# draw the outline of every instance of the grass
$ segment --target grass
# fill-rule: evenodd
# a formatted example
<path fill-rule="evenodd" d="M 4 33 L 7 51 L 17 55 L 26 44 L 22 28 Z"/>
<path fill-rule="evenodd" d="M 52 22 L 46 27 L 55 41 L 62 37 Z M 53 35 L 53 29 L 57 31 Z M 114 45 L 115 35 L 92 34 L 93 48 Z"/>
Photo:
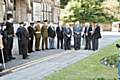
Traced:
<path fill-rule="evenodd" d="M 54 73 L 44 78 L 44 80 L 117 80 L 117 68 L 111 68 L 104 65 L 100 63 L 100 61 L 102 58 L 116 54 L 120 53 L 119 52 L 119 51 L 115 46 L 116 43 L 120 43 L 120 40 L 116 42 L 111 44 L 112 45 L 109 45 L 103 49 L 96 53 L 92 55 L 87 58 L 77 62 L 78 63 L 76 63 Z"/>

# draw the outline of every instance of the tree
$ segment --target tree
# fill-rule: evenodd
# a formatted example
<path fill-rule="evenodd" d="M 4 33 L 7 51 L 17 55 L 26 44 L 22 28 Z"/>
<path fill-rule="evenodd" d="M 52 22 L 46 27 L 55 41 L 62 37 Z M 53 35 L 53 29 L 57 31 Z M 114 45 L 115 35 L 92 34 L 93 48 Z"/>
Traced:
<path fill-rule="evenodd" d="M 104 1 L 105 0 L 71 0 L 68 4 L 65 9 L 65 11 L 70 11 L 67 13 L 70 14 L 65 17 L 65 20 L 70 21 L 77 21 L 75 20 L 84 21 L 90 21 L 88 22 L 92 21 L 105 22 L 109 22 L 110 20 L 110 22 L 117 19 L 112 15 L 110 16 L 106 15 L 108 14 L 104 12 L 103 9 L 102 5 Z"/>
<path fill-rule="evenodd" d="M 60 0 L 61 8 L 64 8 L 65 5 L 67 5 L 67 3 L 71 0 Z"/>

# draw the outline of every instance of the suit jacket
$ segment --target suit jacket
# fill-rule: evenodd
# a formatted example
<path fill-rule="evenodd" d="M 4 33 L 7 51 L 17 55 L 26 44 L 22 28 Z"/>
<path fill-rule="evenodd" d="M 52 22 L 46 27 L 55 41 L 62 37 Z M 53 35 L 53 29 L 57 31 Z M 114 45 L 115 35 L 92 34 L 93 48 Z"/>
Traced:
<path fill-rule="evenodd" d="M 85 37 L 87 37 L 91 38 L 92 37 L 91 30 L 92 32 L 92 28 L 91 25 L 88 29 L 88 27 L 85 27 L 84 33 Z M 88 35 L 86 35 L 87 32 Z"/>
<path fill-rule="evenodd" d="M 62 26 L 61 30 L 59 26 L 56 28 L 57 38 L 63 39 L 63 32 L 64 28 Z"/>
<path fill-rule="evenodd" d="M 55 29 L 53 26 L 54 29 L 52 29 L 52 27 L 49 26 L 48 31 L 48 37 L 54 38 L 56 34 Z"/>
<path fill-rule="evenodd" d="M 34 28 L 30 26 L 28 27 L 29 37 L 33 37 L 35 33 L 34 29 L 32 29 Z"/>
<path fill-rule="evenodd" d="M 101 37 L 100 28 L 101 27 L 97 26 L 94 31 L 92 37 L 96 39 L 102 38 Z"/>
<path fill-rule="evenodd" d="M 74 35 L 78 35 L 81 34 L 82 29 L 81 29 L 80 25 L 79 27 L 75 26 L 73 27 Z"/>
<path fill-rule="evenodd" d="M 64 28 L 64 37 L 69 38 L 71 38 L 72 34 L 72 32 L 70 28 Z M 71 36 L 68 36 L 69 35 Z"/>
<path fill-rule="evenodd" d="M 22 27 L 20 26 L 17 30 L 16 35 L 18 38 L 18 40 L 21 40 L 21 32 L 20 34 L 21 30 Z"/>

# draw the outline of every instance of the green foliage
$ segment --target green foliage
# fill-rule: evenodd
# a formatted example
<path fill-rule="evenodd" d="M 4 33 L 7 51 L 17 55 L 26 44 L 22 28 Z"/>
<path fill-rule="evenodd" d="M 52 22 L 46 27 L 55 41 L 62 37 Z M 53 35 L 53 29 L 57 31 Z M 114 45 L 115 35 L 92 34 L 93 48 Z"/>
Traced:
<path fill-rule="evenodd" d="M 68 21 L 77 21 L 75 20 L 81 21 L 85 21 L 83 20 L 91 22 L 94 21 L 96 21 L 102 23 L 108 23 L 113 21 L 117 21 L 119 20 L 115 18 L 112 16 L 108 15 L 104 13 L 102 8 L 101 5 L 104 0 L 75 0 L 74 2 L 72 1 L 70 2 L 74 4 L 75 5 L 70 5 L 70 10 L 69 11 L 74 13 L 70 15 L 65 19 L 63 20 Z"/>
<path fill-rule="evenodd" d="M 64 8 L 65 4 L 66 6 L 67 4 L 70 0 L 60 0 L 61 6 L 61 8 Z"/>

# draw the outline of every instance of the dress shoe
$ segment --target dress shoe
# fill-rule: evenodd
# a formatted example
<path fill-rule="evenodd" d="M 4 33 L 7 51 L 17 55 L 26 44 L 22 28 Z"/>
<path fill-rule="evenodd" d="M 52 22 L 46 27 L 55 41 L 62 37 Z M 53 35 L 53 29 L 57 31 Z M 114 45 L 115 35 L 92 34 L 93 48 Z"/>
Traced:
<path fill-rule="evenodd" d="M 40 49 L 36 49 L 36 51 L 40 51 Z"/>
<path fill-rule="evenodd" d="M 29 59 L 28 56 L 27 57 L 23 57 L 23 59 Z"/>
<path fill-rule="evenodd" d="M 11 57 L 11 59 L 17 59 L 15 57 Z"/>

